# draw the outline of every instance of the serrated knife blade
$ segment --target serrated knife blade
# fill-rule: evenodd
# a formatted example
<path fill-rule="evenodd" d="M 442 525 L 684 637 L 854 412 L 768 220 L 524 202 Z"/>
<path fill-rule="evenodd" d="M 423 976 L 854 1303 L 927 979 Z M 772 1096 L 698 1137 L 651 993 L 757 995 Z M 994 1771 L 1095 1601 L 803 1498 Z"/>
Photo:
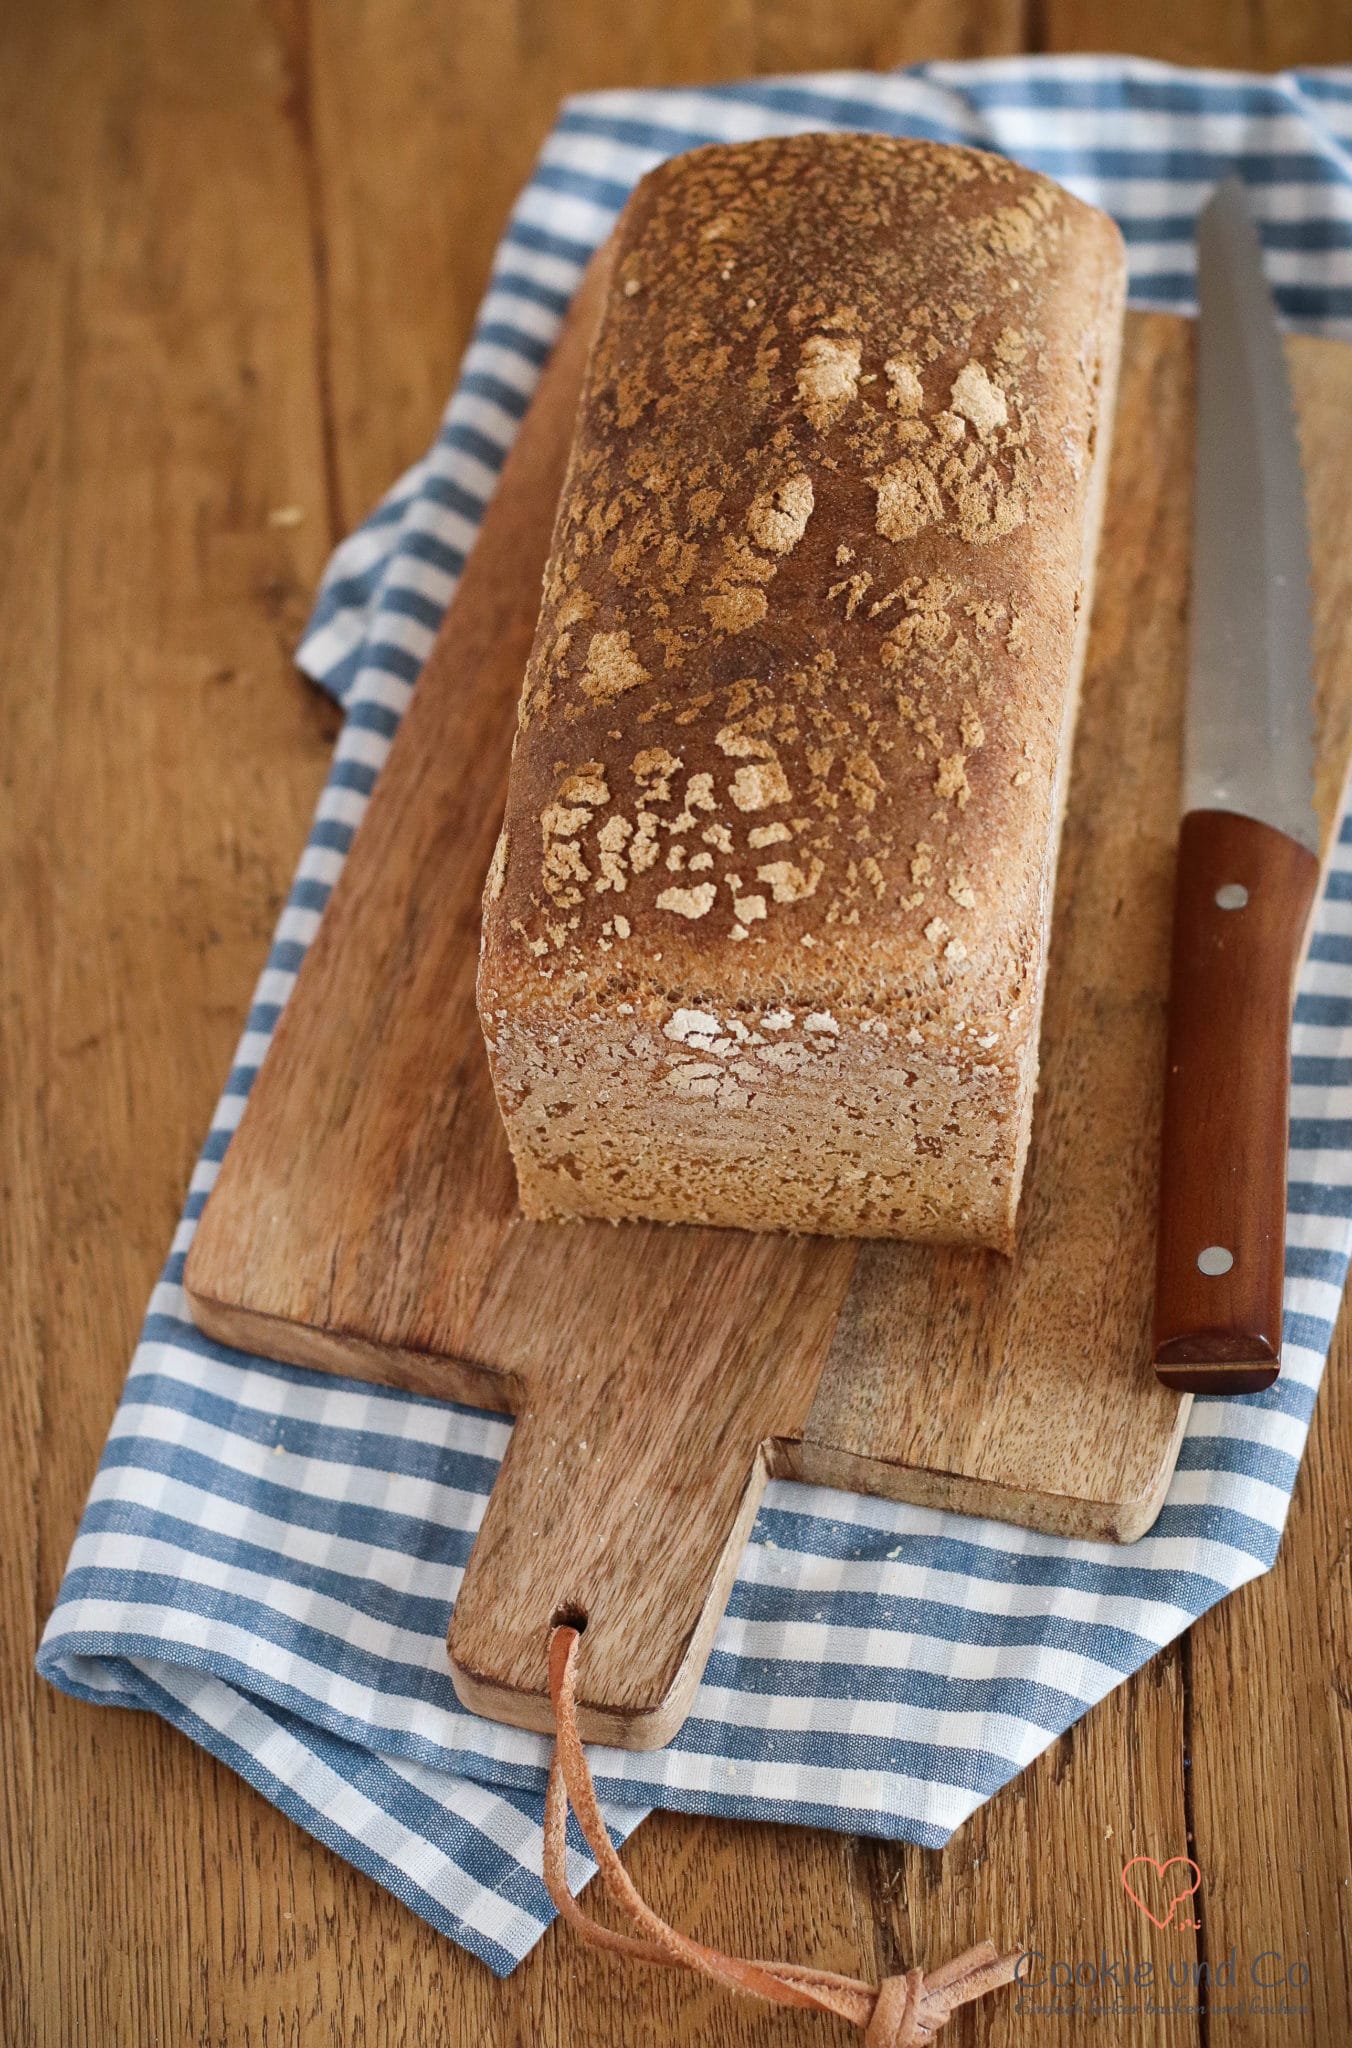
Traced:
<path fill-rule="evenodd" d="M 1263 272 L 1260 241 L 1238 178 L 1219 185 L 1201 214 L 1198 235 L 1200 318 L 1190 660 L 1185 725 L 1185 809 L 1224 809 L 1261 819 L 1316 851 L 1310 564 L 1302 471 L 1293 403 L 1275 310 Z"/>
<path fill-rule="evenodd" d="M 1179 839 L 1169 991 L 1154 1328 L 1154 1362 L 1161 1381 L 1179 1391 L 1237 1394 L 1268 1387 L 1280 1372 L 1289 1124 L 1290 1033 L 1295 976 L 1318 879 L 1318 831 L 1313 807 L 1314 751 L 1309 552 L 1296 421 L 1275 310 L 1263 273 L 1260 242 L 1238 180 L 1217 188 L 1200 219 L 1197 428 L 1189 673 L 1185 700 L 1184 813 Z"/>

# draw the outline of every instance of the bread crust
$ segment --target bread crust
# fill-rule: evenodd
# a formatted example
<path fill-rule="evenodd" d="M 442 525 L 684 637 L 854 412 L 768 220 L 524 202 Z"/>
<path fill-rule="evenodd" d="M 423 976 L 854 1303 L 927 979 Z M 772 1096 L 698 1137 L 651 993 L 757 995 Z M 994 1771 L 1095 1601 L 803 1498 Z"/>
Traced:
<path fill-rule="evenodd" d="M 1028 1130 L 1054 868 L 1121 329 L 1125 266 L 1117 228 L 1048 180 L 986 153 L 869 135 L 810 135 L 700 150 L 662 165 L 639 184 L 617 228 L 612 276 L 588 366 L 523 695 L 504 829 L 485 893 L 479 1007 L 528 1214 L 633 1216 L 1010 1244 Z"/>

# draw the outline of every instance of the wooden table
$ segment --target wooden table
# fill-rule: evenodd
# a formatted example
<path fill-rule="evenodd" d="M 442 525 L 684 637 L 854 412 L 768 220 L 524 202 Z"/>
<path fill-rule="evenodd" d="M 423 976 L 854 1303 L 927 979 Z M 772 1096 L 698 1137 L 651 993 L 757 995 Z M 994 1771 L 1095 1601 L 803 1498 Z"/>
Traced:
<path fill-rule="evenodd" d="M 554 1931 L 505 1985 L 295 1828 L 234 1776 L 153 1718 L 75 1705 L 33 1680 L 32 1660 L 142 1315 L 324 772 L 338 714 L 294 674 L 289 659 L 326 551 L 425 444 L 451 383 L 505 210 L 566 90 L 1040 49 L 1133 48 L 1165 59 L 1260 68 L 1352 57 L 1349 0 L 1027 0 L 518 0 L 177 0 L 9 0 L 0 55 L 0 933 L 0 1321 L 6 1465 L 0 1507 L 0 2038 L 7 2044 L 541 2044 L 830 2043 L 845 2030 L 740 2004 L 661 1974 L 628 1975 Z M 938 1854 L 804 1831 L 655 1816 L 627 1852 L 635 1877 L 683 1926 L 716 1943 L 874 1972 L 946 1953 L 988 1930 L 1070 1959 L 1142 1951 L 1143 1924 L 1118 1880 L 1126 1856 L 1192 1854 L 1203 1869 L 1201 1953 L 1272 1950 L 1309 1963 L 1311 2019 L 1034 2021 L 998 2004 L 953 2022 L 949 2041 L 1343 2042 L 1352 2032 L 1352 1401 L 1345 1315 L 1277 1569 L 1208 1617 L 1059 1741 Z"/>

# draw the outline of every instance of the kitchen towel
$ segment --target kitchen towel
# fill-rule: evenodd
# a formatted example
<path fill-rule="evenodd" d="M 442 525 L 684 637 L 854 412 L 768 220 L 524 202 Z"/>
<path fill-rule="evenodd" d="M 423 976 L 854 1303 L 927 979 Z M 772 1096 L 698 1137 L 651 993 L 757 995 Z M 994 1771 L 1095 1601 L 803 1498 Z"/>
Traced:
<path fill-rule="evenodd" d="M 511 1425 L 503 1418 L 288 1368 L 207 1342 L 188 1319 L 180 1278 L 194 1227 L 572 292 L 637 177 L 662 157 L 706 142 L 817 128 L 860 128 L 995 146 L 1113 211 L 1127 238 L 1133 304 L 1192 309 L 1194 219 L 1210 185 L 1233 169 L 1246 180 L 1283 313 L 1323 332 L 1352 334 L 1352 69 L 1255 78 L 1077 58 L 926 66 L 894 74 L 805 76 L 702 89 L 594 93 L 566 102 L 507 226 L 459 382 L 434 446 L 333 558 L 299 659 L 347 711 L 332 770 L 149 1316 L 39 1654 L 40 1671 L 78 1697 L 157 1711 L 238 1770 L 287 1813 L 501 1973 L 525 1954 L 552 1915 L 539 1875 L 545 1740 L 467 1715 L 453 1696 L 443 1646 L 456 1587 Z M 791 1821 L 937 1845 L 1091 1705 L 1275 1555 L 1352 1252 L 1352 841 L 1344 832 L 1298 995 L 1282 1379 L 1264 1396 L 1196 1402 L 1168 1499 L 1151 1534 L 1130 1549 L 1052 1539 L 990 1522 L 787 1483 L 769 1486 L 689 1721 L 661 1753 L 592 1752 L 617 1840 L 654 1807 Z M 578 1841 L 574 1879 L 591 1867 Z"/>

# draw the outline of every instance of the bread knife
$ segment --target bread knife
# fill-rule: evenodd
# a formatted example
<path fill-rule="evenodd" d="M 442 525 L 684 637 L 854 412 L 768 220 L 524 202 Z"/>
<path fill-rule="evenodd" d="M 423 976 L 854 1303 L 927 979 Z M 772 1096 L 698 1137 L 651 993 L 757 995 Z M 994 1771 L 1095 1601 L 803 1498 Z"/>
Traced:
<path fill-rule="evenodd" d="M 1170 973 L 1153 1343 L 1156 1372 L 1174 1390 L 1227 1394 L 1255 1392 L 1272 1384 L 1280 1369 L 1290 1083 L 1290 1038 L 1294 985 L 1319 874 L 1314 758 L 1309 548 L 1296 422 L 1273 300 L 1264 279 L 1259 239 L 1239 180 L 1219 185 L 1200 215 L 1197 424 L 1189 666 L 1184 725 L 1184 810 L 1179 841 Z"/>

